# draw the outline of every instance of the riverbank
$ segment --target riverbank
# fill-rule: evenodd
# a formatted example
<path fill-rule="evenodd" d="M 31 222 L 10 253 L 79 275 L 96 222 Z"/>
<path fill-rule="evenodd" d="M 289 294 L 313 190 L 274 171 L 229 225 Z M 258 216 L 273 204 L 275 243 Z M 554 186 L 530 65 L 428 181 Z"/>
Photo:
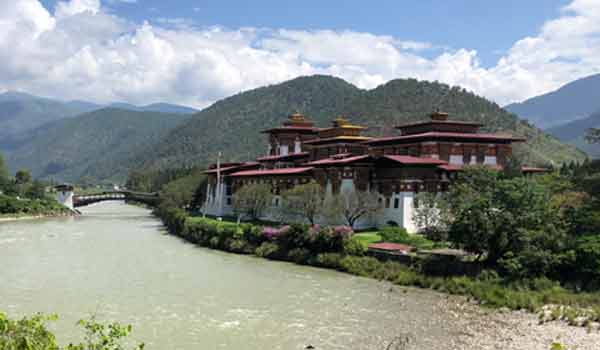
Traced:
<path fill-rule="evenodd" d="M 18 215 L 10 214 L 4 215 L 0 215 L 0 223 L 5 222 L 19 221 L 26 220 L 32 220 L 52 218 L 66 217 L 78 215 L 77 213 L 70 211 L 64 211 L 66 212 L 50 213 L 45 214 L 27 215 L 28 214 Z"/>
<path fill-rule="evenodd" d="M 229 252 L 254 255 L 263 258 L 293 262 L 299 264 L 333 269 L 359 276 L 388 281 L 401 286 L 412 286 L 434 290 L 448 294 L 465 296 L 487 308 L 507 308 L 511 310 L 524 310 L 539 315 L 539 322 L 562 321 L 574 326 L 583 326 L 596 329 L 600 326 L 600 293 L 572 292 L 563 288 L 557 283 L 544 278 L 518 281 L 505 281 L 493 271 L 485 271 L 476 277 L 458 276 L 441 276 L 429 275 L 423 272 L 431 261 L 425 260 L 411 267 L 392 261 L 381 261 L 373 257 L 364 255 L 364 247 L 358 241 L 346 240 L 333 244 L 329 243 L 323 244 L 318 242 L 330 240 L 327 233 L 315 233 L 303 232 L 297 228 L 283 234 L 277 231 L 248 224 L 238 224 L 208 219 L 190 217 L 183 211 L 176 209 L 165 209 L 154 211 L 167 227 L 169 232 L 195 244 Z M 550 309 L 547 305 L 560 305 L 568 307 Z"/>

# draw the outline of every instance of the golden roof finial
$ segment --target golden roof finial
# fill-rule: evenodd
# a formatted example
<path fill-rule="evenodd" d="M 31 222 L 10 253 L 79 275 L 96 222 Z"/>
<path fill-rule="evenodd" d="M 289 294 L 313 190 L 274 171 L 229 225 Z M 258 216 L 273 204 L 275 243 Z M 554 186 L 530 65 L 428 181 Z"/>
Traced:
<path fill-rule="evenodd" d="M 340 127 L 348 124 L 348 120 L 342 116 L 340 114 L 333 122 L 333 126 L 336 127 Z"/>
<path fill-rule="evenodd" d="M 444 121 L 448 119 L 448 113 L 444 112 L 440 112 L 439 108 L 436 108 L 436 109 L 430 116 L 431 119 L 437 121 Z"/>

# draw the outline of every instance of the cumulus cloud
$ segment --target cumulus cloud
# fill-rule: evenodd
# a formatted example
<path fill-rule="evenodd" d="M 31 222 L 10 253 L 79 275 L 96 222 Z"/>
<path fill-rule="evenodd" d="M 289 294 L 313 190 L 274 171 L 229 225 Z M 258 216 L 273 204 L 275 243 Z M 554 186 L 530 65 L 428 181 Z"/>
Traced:
<path fill-rule="evenodd" d="M 519 40 L 491 67 L 485 68 L 480 65 L 476 51 L 466 48 L 453 50 L 436 48 L 433 44 L 351 31 L 238 28 L 198 28 L 190 20 L 161 18 L 142 23 L 132 23 L 103 9 L 100 0 L 79 0 L 59 1 L 51 14 L 36 0 L 15 0 L 10 2 L 0 2 L 0 82 L 0 90 L 22 90 L 41 95 L 67 99 L 85 99 L 99 102 L 124 101 L 140 104 L 162 101 L 202 107 L 228 95 L 260 86 L 279 82 L 299 76 L 318 73 L 339 76 L 363 88 L 371 88 L 395 78 L 415 78 L 440 81 L 453 85 L 459 85 L 503 104 L 549 91 L 571 80 L 600 71 L 600 6 L 596 0 L 576 0 L 564 7 L 560 17 L 546 22 L 537 35 Z"/>

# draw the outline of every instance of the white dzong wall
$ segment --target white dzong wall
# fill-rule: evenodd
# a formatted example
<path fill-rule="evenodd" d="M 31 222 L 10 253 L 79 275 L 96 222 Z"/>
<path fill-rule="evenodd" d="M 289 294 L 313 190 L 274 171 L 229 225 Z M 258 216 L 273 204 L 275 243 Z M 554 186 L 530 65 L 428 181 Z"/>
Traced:
<path fill-rule="evenodd" d="M 74 210 L 73 198 L 74 192 L 72 191 L 57 191 L 55 195 L 56 200 L 63 205 L 68 208 L 72 210 Z"/>

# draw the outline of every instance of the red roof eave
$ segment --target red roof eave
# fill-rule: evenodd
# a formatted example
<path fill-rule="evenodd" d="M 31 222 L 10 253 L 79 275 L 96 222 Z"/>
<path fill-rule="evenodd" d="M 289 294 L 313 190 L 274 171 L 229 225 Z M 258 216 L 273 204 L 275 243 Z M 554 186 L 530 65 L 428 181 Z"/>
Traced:
<path fill-rule="evenodd" d="M 354 161 L 365 160 L 369 158 L 371 158 L 371 156 L 367 155 L 361 155 L 357 156 L 350 157 L 344 158 L 340 158 L 342 159 L 331 157 L 333 158 L 328 158 L 306 163 L 306 165 L 314 166 L 325 165 L 342 165 L 354 162 Z"/>
<path fill-rule="evenodd" d="M 462 171 L 466 166 L 470 166 L 470 164 L 463 165 L 453 164 L 445 164 L 443 165 L 439 165 L 438 168 L 451 172 L 453 172 Z M 504 169 L 499 165 L 479 164 L 476 164 L 479 166 L 485 166 L 491 169 L 499 171 Z"/>
<path fill-rule="evenodd" d="M 382 157 L 402 164 L 419 165 L 443 165 L 448 163 L 446 161 L 434 158 L 424 157 L 405 156 L 397 155 L 385 155 Z"/>
<path fill-rule="evenodd" d="M 261 133 L 285 132 L 299 132 L 316 133 L 320 131 L 320 128 L 314 127 L 309 127 L 289 126 L 282 126 L 261 131 Z"/>
<path fill-rule="evenodd" d="M 444 125 L 451 125 L 466 126 L 481 127 L 484 125 L 483 124 L 475 122 L 460 121 L 448 120 L 444 121 L 440 120 L 428 120 L 430 121 L 425 121 L 417 122 L 410 124 L 399 125 L 394 128 L 399 129 L 401 129 L 420 126 L 437 124 Z"/>
<path fill-rule="evenodd" d="M 299 168 L 286 168 L 276 169 L 250 170 L 237 172 L 229 175 L 233 177 L 255 176 L 278 175 L 287 175 L 300 174 L 305 173 L 313 169 L 313 167 L 303 167 Z"/>
<path fill-rule="evenodd" d="M 463 133 L 441 132 L 427 132 L 425 133 L 377 138 L 363 142 L 365 144 L 374 144 L 395 141 L 409 141 L 417 139 L 426 139 L 435 138 L 439 139 L 443 138 L 464 139 L 469 139 L 481 141 L 483 140 L 488 141 L 501 141 L 522 142 L 526 142 L 525 138 L 516 137 L 508 135 L 484 133 Z"/>
<path fill-rule="evenodd" d="M 205 174 L 215 174 L 220 171 L 221 173 L 225 173 L 234 170 L 240 170 L 251 167 L 258 167 L 260 164 L 256 162 L 246 162 L 238 165 L 225 167 L 221 167 L 220 169 L 215 168 L 209 169 L 203 172 Z"/>

